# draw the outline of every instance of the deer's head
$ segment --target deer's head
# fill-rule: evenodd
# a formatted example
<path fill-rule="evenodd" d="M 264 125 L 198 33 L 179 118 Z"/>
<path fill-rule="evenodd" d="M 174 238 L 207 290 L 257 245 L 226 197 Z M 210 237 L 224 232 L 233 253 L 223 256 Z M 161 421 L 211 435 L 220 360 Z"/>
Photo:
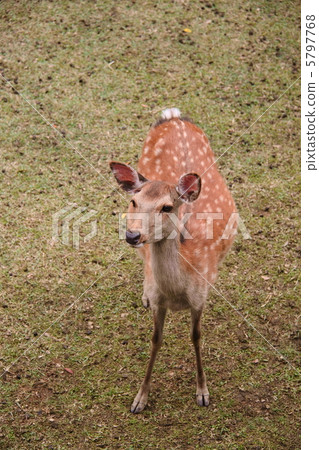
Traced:
<path fill-rule="evenodd" d="M 148 180 L 142 175 L 128 165 L 117 162 L 111 162 L 110 165 L 112 171 L 121 188 L 132 195 L 128 210 L 127 223 L 126 240 L 132 247 L 140 247 L 147 243 L 148 244 L 160 241 L 168 238 L 172 231 L 176 229 L 175 221 L 171 220 L 170 215 L 174 214 L 177 219 L 178 216 L 178 209 L 183 202 L 188 203 L 193 202 L 199 196 L 201 188 L 201 179 L 196 173 L 189 173 L 182 176 L 179 180 L 177 186 L 163 181 L 152 181 Z"/>

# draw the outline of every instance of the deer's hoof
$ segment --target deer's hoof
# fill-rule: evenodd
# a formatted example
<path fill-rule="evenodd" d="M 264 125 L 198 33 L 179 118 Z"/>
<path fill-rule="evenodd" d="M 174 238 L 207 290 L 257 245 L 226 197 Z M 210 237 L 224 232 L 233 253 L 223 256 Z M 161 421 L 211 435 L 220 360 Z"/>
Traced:
<path fill-rule="evenodd" d="M 135 414 L 137 414 L 143 411 L 147 403 L 147 394 L 146 396 L 142 394 L 139 392 L 136 396 L 131 406 L 131 407 L 130 411 Z"/>
<path fill-rule="evenodd" d="M 196 395 L 197 401 L 198 406 L 203 406 L 207 407 L 209 404 L 209 394 L 198 394 Z"/>
<path fill-rule="evenodd" d="M 146 404 L 141 403 L 135 404 L 135 402 L 134 401 L 132 405 L 131 406 L 131 410 L 130 408 L 131 413 L 136 414 L 137 414 L 143 411 L 146 405 Z"/>

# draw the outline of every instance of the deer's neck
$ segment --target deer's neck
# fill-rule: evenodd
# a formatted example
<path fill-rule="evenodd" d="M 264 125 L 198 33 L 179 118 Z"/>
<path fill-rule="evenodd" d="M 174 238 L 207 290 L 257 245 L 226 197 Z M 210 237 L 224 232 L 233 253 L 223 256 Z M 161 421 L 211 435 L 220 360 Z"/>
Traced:
<path fill-rule="evenodd" d="M 160 290 L 165 294 L 172 295 L 181 293 L 185 288 L 183 281 L 183 275 L 180 264 L 179 245 L 179 235 L 174 239 L 165 239 L 159 242 L 151 244 L 151 262 L 155 280 Z"/>

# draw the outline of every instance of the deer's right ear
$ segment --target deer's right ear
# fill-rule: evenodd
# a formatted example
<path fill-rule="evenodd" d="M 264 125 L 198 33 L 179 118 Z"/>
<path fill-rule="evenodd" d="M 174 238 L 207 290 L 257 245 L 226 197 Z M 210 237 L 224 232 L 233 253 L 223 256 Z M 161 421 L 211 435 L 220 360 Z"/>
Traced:
<path fill-rule="evenodd" d="M 125 164 L 117 162 L 110 162 L 110 167 L 117 181 L 122 188 L 125 191 L 133 194 L 141 188 L 144 183 L 148 181 L 148 180 L 135 170 L 129 166 Z"/>

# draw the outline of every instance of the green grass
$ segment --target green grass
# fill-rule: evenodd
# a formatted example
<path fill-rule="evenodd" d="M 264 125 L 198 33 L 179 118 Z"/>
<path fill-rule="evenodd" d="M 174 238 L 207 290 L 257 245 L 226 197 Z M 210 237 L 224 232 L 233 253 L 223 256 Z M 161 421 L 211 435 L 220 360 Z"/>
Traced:
<path fill-rule="evenodd" d="M 136 165 L 146 133 L 163 108 L 176 105 L 205 131 L 218 158 L 236 139 L 240 139 L 217 161 L 252 239 L 244 241 L 240 235 L 221 268 L 216 287 L 297 369 L 299 365 L 300 263 L 299 82 L 295 83 L 267 113 L 243 135 L 244 131 L 299 77 L 299 8 L 293 2 L 257 1 L 212 2 L 166 1 L 84 1 L 0 2 L 0 73 L 53 125 L 52 129 L 35 110 L 0 76 L 0 186 L 0 290 L 0 373 L 19 357 L 1 380 L 0 447 L 16 449 L 33 448 L 61 449 L 72 448 L 189 448 L 266 449 L 299 447 L 299 376 L 221 297 L 211 294 L 205 311 L 203 333 L 204 358 L 212 404 L 204 411 L 195 405 L 195 360 L 189 336 L 189 313 L 169 314 L 165 329 L 165 341 L 156 365 L 148 408 L 138 417 L 128 413 L 148 360 L 152 321 L 149 312 L 142 307 L 142 264 L 118 236 L 118 213 L 126 210 L 127 200 L 120 195 L 106 163 L 113 158 Z M 82 241 L 90 226 L 83 226 L 80 250 L 52 240 L 52 215 L 71 202 L 96 212 L 98 234 L 86 244 Z M 74 302 L 74 306 L 58 318 Z"/>

